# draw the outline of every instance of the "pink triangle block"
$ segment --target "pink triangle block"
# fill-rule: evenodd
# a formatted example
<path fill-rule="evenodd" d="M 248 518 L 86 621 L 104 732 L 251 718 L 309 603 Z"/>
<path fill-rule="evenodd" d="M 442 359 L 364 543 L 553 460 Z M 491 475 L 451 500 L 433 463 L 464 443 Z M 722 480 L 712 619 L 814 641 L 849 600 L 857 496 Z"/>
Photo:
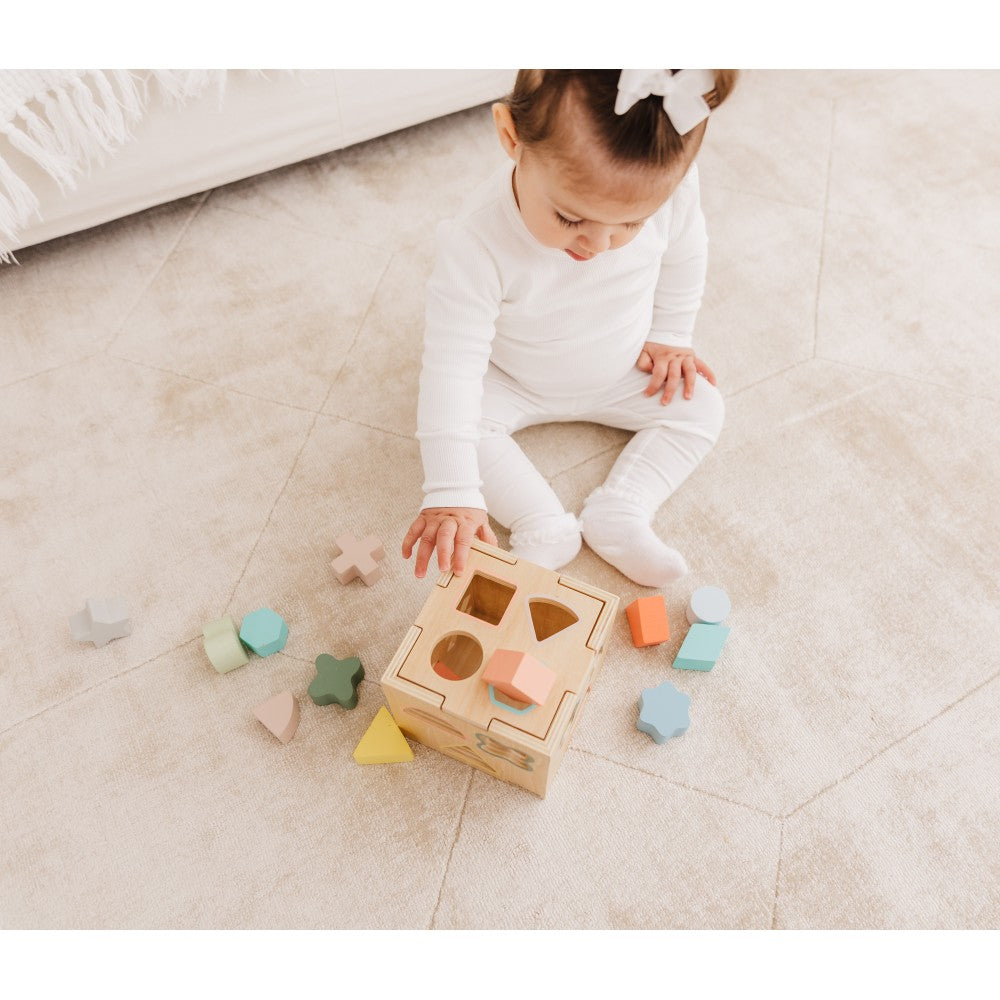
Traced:
<path fill-rule="evenodd" d="M 294 735 L 298 727 L 300 715 L 297 701 L 289 691 L 283 691 L 257 706 L 254 710 L 255 717 L 275 736 L 284 744 L 288 743 Z"/>

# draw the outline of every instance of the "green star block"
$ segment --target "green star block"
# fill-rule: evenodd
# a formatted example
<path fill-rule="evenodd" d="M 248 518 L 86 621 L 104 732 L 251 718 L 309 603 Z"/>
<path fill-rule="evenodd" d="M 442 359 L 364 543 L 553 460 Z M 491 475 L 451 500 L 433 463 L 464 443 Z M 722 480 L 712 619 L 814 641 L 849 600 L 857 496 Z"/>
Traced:
<path fill-rule="evenodd" d="M 324 706 L 336 703 L 346 709 L 352 709 L 357 706 L 358 698 L 357 688 L 364 675 L 364 669 L 359 658 L 355 657 L 339 660 L 329 654 L 320 654 L 315 661 L 317 676 L 308 687 L 308 693 L 316 705 Z"/>

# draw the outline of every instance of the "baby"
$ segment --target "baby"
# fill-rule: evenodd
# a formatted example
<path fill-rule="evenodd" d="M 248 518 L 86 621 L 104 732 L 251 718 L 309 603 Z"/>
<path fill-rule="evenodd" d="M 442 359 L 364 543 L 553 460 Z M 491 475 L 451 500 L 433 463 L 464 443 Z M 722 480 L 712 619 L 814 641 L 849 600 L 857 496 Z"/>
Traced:
<path fill-rule="evenodd" d="M 529 561 L 557 570 L 577 556 L 582 542 L 640 586 L 663 588 L 688 571 L 682 555 L 662 541 L 650 526 L 656 511 L 707 454 L 720 433 L 725 408 L 713 372 L 691 349 L 694 324 L 704 289 L 707 242 L 695 161 L 711 111 L 726 98 L 735 82 L 735 70 L 520 70 L 512 94 L 492 108 L 497 137 L 511 160 L 471 194 L 457 218 L 437 228 L 435 267 L 427 286 L 426 325 L 417 422 L 425 478 L 423 507 L 403 539 L 402 555 L 409 559 L 419 539 L 414 575 L 421 579 L 435 550 L 440 571 L 463 572 L 473 538 L 497 544 L 487 513 L 510 530 L 510 550 Z M 557 421 L 589 421 L 635 432 L 603 483 L 587 497 L 579 517 L 569 512 L 511 436 L 529 425 Z"/>

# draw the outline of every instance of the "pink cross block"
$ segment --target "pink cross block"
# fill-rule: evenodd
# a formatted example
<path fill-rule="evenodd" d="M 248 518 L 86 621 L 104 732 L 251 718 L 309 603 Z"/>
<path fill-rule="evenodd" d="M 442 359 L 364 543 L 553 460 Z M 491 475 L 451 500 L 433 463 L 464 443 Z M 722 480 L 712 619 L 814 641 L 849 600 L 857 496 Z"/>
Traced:
<path fill-rule="evenodd" d="M 331 564 L 334 573 L 342 584 L 347 584 L 359 576 L 366 585 L 370 586 L 382 577 L 383 570 L 378 562 L 384 558 L 385 554 L 382 544 L 376 536 L 368 536 L 360 541 L 350 534 L 346 533 L 336 537 L 334 543 L 338 553 Z"/>

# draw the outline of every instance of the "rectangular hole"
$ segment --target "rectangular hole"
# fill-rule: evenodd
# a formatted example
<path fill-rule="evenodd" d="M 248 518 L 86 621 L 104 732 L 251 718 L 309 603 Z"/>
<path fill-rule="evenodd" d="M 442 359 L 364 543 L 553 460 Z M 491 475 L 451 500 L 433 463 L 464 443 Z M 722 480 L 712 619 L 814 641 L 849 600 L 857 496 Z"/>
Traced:
<path fill-rule="evenodd" d="M 492 625 L 497 625 L 503 617 L 516 591 L 517 587 L 477 572 L 475 572 L 457 606 L 457 610 Z"/>

